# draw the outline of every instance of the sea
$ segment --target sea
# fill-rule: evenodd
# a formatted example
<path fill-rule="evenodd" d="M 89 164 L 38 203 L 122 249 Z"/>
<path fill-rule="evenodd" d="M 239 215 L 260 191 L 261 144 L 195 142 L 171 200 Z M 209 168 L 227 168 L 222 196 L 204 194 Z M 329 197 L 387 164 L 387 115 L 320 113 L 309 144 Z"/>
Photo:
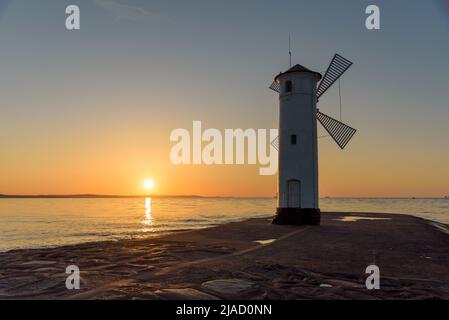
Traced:
<path fill-rule="evenodd" d="M 277 201 L 273 198 L 217 198 L 195 197 L 161 197 L 100 198 L 0 198 L 0 251 L 5 252 L 14 249 L 51 247 L 89 242 L 151 236 L 186 230 L 204 228 L 226 223 L 253 218 L 268 218 L 274 215 Z M 322 198 L 320 202 L 321 211 L 387 213 L 409 214 L 439 222 L 449 224 L 449 199 L 420 199 L 344 198 Z"/>

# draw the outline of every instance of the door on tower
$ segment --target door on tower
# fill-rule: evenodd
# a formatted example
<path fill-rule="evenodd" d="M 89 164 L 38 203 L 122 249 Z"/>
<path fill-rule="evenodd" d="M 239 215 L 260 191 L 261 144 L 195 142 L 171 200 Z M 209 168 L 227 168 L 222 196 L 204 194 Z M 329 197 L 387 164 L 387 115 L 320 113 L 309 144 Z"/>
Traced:
<path fill-rule="evenodd" d="M 300 208 L 301 206 L 301 200 L 300 202 L 301 196 L 301 184 L 299 180 L 289 180 L 288 183 L 288 207 L 291 208 Z"/>

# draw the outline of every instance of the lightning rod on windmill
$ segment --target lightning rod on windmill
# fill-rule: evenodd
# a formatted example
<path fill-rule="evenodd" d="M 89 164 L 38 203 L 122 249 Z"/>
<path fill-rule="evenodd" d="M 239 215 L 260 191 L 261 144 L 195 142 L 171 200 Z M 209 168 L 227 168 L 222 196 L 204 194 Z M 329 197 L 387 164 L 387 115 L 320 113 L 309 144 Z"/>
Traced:
<path fill-rule="evenodd" d="M 291 68 L 292 64 L 292 60 L 291 45 L 291 41 L 290 32 L 289 34 L 289 67 Z"/>

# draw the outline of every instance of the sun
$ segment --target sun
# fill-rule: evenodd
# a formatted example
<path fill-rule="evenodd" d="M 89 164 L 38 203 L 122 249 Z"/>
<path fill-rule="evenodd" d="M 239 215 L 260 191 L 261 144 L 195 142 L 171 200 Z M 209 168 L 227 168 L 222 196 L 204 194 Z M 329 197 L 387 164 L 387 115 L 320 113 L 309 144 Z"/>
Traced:
<path fill-rule="evenodd" d="M 155 187 L 155 183 L 154 180 L 150 179 L 146 179 L 146 181 L 145 179 L 143 185 L 146 190 L 150 190 L 154 188 Z"/>

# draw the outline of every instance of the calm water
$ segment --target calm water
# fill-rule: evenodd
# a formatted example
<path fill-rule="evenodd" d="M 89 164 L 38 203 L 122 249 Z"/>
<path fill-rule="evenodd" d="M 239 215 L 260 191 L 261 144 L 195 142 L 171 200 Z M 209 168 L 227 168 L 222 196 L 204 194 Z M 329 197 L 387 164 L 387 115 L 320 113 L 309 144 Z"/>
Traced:
<path fill-rule="evenodd" d="M 237 221 L 255 217 L 269 217 L 274 214 L 275 199 L 200 198 L 123 198 L 117 199 L 95 198 L 93 199 L 0 199 L 0 251 L 18 248 L 29 248 L 53 246 L 86 242 L 144 236 L 170 232 L 181 230 L 207 227 L 232 221 Z M 449 224 L 449 199 L 321 199 L 321 210 L 327 211 L 375 212 L 406 213 Z"/>

